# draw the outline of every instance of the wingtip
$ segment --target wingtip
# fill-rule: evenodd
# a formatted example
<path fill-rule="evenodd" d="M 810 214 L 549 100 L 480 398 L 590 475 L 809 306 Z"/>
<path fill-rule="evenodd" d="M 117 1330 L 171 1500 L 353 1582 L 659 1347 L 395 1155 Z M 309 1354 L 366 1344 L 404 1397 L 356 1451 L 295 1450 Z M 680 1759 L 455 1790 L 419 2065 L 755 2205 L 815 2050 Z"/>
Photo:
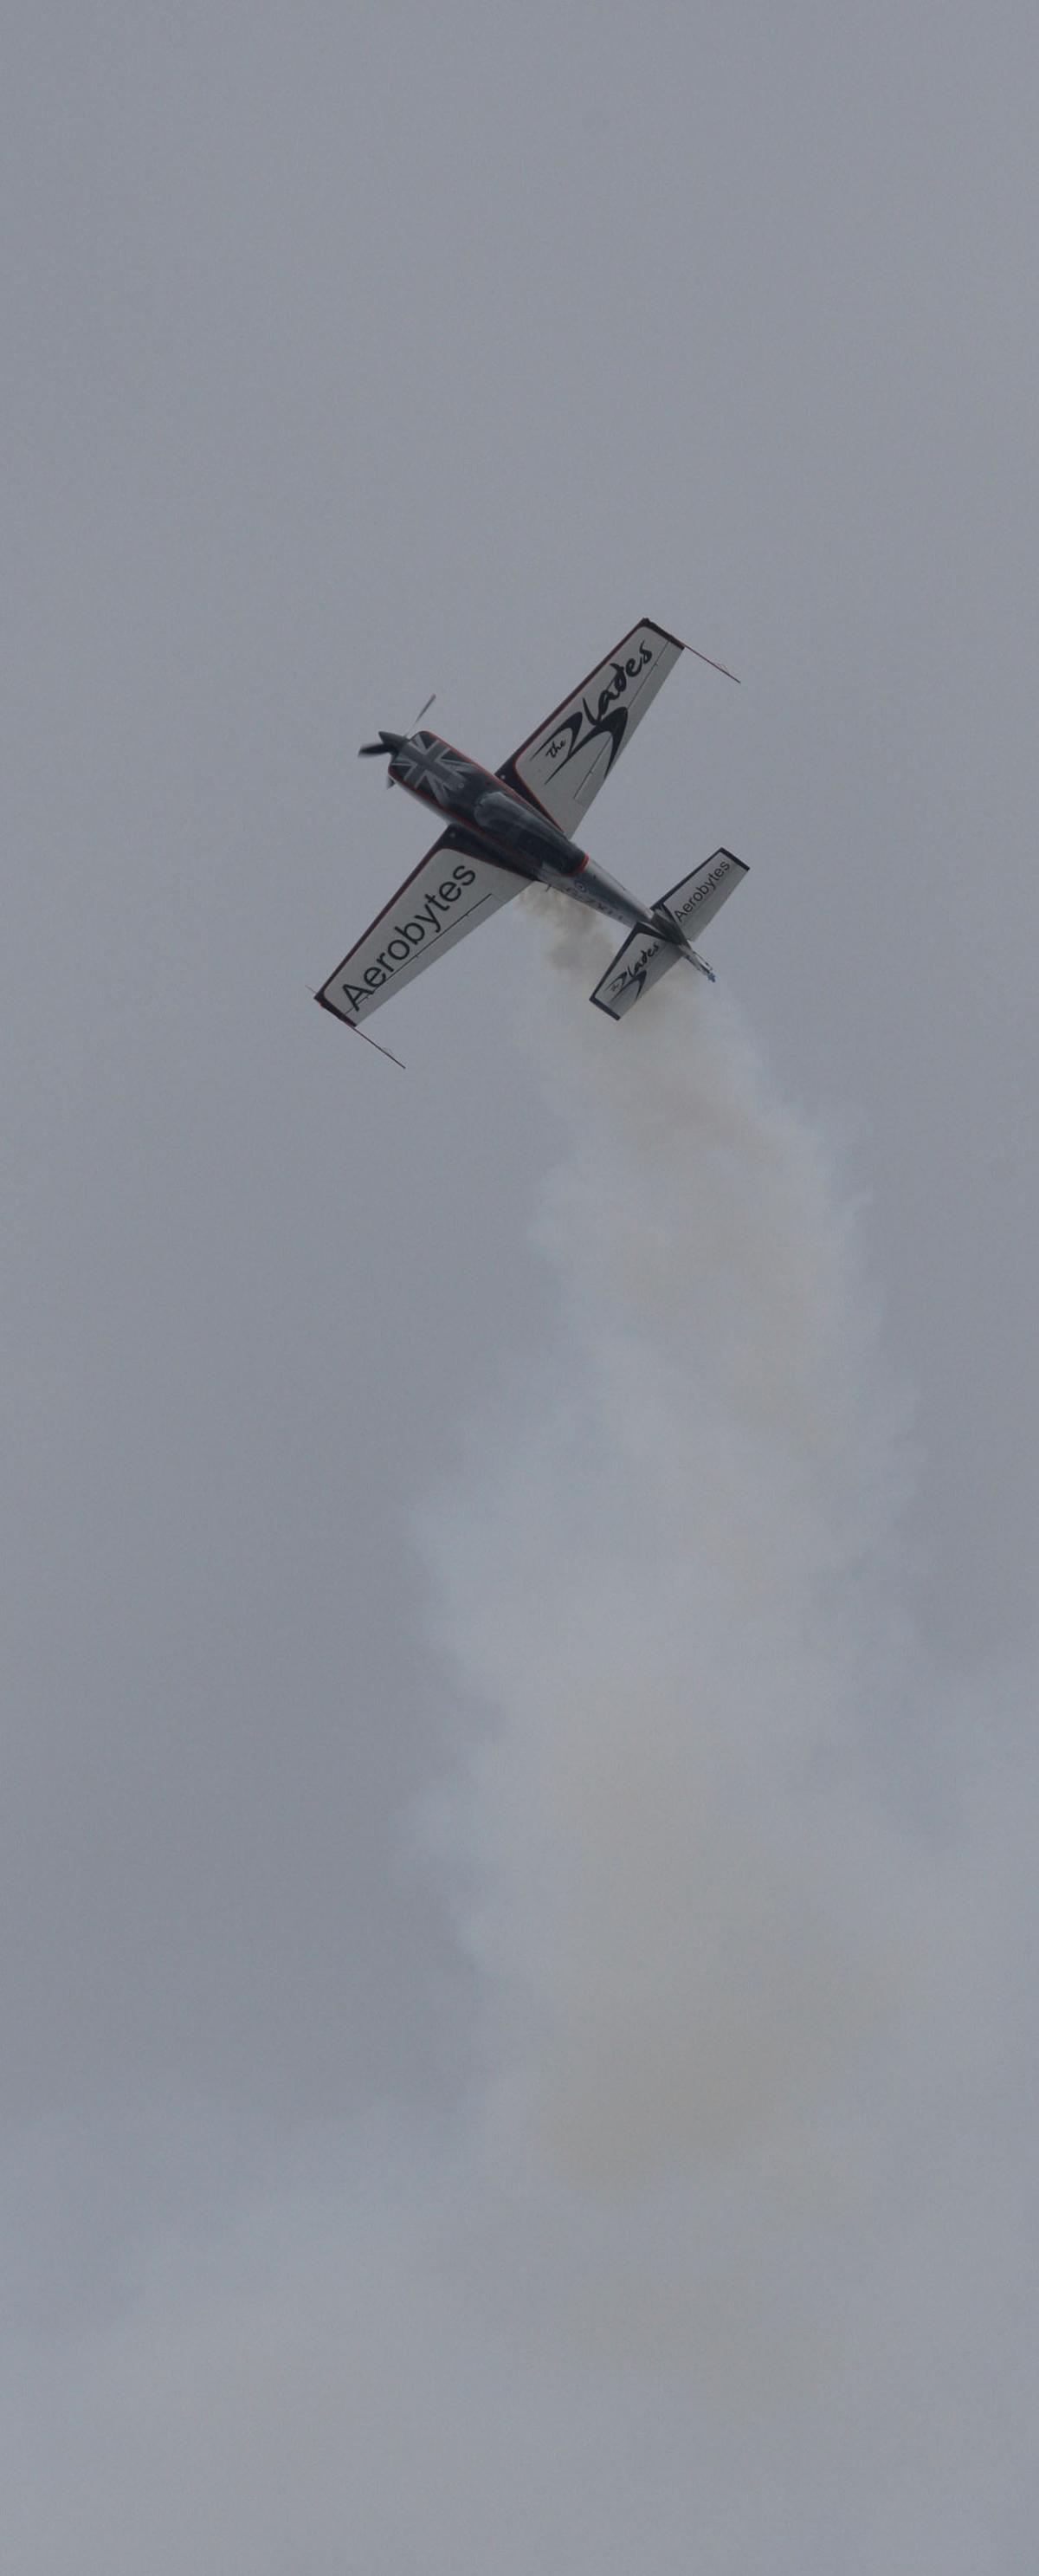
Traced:
<path fill-rule="evenodd" d="M 698 648 L 685 644 L 682 649 L 700 659 L 717 672 L 733 681 L 737 685 L 741 685 L 740 677 L 718 661 L 708 656 Z"/>

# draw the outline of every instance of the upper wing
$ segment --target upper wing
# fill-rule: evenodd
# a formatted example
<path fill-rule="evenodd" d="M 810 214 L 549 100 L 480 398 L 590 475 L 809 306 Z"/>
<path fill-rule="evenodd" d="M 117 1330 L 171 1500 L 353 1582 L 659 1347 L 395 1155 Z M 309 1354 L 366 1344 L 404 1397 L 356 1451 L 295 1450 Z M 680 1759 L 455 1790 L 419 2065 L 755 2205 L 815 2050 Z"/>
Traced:
<path fill-rule="evenodd" d="M 680 642 L 646 618 L 621 641 L 612 653 L 503 765 L 498 775 L 542 808 L 564 833 L 572 834 L 653 698 L 685 648 Z"/>
<path fill-rule="evenodd" d="M 520 891 L 528 879 L 472 852 L 463 835 L 450 828 L 427 854 L 316 996 L 321 1005 L 354 1026 L 381 1005 L 388 997 Z"/>

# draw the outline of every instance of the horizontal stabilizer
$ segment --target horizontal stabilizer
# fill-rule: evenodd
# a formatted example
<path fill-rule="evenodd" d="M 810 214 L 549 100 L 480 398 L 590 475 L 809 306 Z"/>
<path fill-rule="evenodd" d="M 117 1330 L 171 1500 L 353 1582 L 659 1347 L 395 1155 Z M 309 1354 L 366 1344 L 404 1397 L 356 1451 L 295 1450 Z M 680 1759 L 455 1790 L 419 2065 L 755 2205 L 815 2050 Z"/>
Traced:
<path fill-rule="evenodd" d="M 591 1002 L 615 1020 L 621 1020 L 647 990 L 652 988 L 682 958 L 682 950 L 662 939 L 655 939 L 640 928 L 629 934 L 606 973 L 590 996 Z"/>
<path fill-rule="evenodd" d="M 617 1021 L 683 957 L 713 980 L 712 969 L 688 946 L 679 947 L 640 928 L 631 932 L 589 999 Z M 654 911 L 670 916 L 685 943 L 712 919 L 747 871 L 745 864 L 722 848 L 660 900 Z"/>
<path fill-rule="evenodd" d="M 687 939 L 692 939 L 713 919 L 723 904 L 748 871 L 744 863 L 724 848 L 717 851 L 689 876 L 665 894 L 657 908 L 671 915 Z"/>

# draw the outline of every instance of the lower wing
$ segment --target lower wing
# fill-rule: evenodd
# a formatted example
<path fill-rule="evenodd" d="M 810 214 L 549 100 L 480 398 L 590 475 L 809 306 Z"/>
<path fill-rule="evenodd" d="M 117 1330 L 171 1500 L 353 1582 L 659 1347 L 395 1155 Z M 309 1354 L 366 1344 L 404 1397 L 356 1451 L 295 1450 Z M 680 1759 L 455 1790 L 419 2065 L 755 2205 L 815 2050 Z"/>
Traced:
<path fill-rule="evenodd" d="M 321 1005 L 352 1026 L 358 1024 L 405 984 L 522 890 L 528 879 L 476 853 L 460 833 L 450 828 L 429 852 L 316 995 Z"/>

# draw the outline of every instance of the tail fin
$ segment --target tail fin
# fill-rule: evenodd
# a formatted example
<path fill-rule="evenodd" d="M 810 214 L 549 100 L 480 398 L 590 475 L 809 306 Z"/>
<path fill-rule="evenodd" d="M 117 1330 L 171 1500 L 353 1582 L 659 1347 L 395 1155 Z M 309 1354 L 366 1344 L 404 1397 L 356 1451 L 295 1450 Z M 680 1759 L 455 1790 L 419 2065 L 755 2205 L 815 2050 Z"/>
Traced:
<path fill-rule="evenodd" d="M 683 956 L 713 980 L 712 971 L 688 944 L 680 947 L 663 937 L 658 939 L 638 928 L 627 937 L 612 964 L 590 997 L 593 1004 L 618 1021 Z M 722 848 L 662 898 L 655 911 L 670 917 L 685 944 L 694 932 L 711 919 L 747 872 L 745 864 Z"/>

